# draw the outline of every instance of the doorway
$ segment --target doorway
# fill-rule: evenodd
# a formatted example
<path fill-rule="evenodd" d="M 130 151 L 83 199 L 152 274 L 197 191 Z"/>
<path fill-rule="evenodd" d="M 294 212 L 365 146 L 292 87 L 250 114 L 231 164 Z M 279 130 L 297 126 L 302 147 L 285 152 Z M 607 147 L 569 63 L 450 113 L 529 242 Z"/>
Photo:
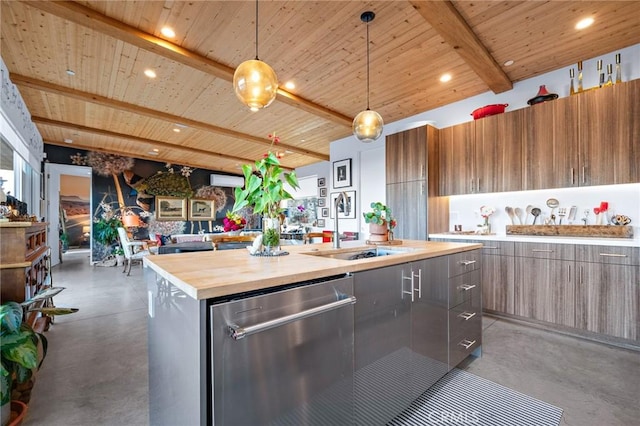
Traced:
<path fill-rule="evenodd" d="M 45 163 L 46 189 L 47 199 L 46 220 L 49 224 L 48 232 L 49 244 L 51 248 L 51 257 L 52 267 L 63 261 L 64 246 L 83 250 L 87 249 L 90 256 L 92 241 L 91 213 L 93 208 L 91 199 L 92 177 L 92 171 L 91 167 Z M 74 204 L 78 206 L 84 203 L 83 199 L 88 202 L 88 214 L 86 220 L 82 219 L 83 212 L 86 208 L 72 208 Z"/>

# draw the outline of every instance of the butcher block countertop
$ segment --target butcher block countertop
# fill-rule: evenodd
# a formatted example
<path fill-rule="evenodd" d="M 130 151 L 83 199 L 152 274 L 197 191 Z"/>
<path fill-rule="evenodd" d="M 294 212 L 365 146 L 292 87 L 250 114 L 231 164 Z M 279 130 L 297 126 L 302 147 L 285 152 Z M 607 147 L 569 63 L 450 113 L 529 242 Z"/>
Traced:
<path fill-rule="evenodd" d="M 403 240 L 403 245 L 383 246 L 392 250 L 407 250 L 398 254 L 354 260 L 345 260 L 307 254 L 303 253 L 327 253 L 374 248 L 363 241 L 341 242 L 341 249 L 334 250 L 331 243 L 283 246 L 290 254 L 285 256 L 271 257 L 251 256 L 247 250 L 242 249 L 158 255 L 144 257 L 144 264 L 169 281 L 192 298 L 200 300 L 219 297 L 330 276 L 367 270 L 481 248 L 482 244 L 416 241 Z"/>

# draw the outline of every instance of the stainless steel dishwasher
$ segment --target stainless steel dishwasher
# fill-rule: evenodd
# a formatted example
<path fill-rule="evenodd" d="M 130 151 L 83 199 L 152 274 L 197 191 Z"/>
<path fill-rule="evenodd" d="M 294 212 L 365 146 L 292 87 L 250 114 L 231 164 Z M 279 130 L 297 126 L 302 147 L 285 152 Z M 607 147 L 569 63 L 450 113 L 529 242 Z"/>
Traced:
<path fill-rule="evenodd" d="M 353 424 L 353 407 L 354 305 L 353 276 L 341 276 L 321 281 L 306 282 L 265 294 L 251 294 L 211 306 L 212 360 L 212 414 L 215 425 L 264 425 L 271 424 L 306 425 Z"/>

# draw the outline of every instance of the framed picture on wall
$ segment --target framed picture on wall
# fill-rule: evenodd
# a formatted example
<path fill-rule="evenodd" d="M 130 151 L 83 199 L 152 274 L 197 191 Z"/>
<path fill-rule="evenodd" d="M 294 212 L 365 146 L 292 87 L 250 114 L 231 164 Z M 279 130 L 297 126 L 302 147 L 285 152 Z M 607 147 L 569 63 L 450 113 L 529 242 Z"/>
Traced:
<path fill-rule="evenodd" d="M 320 207 L 325 207 L 326 205 L 326 199 L 324 198 L 319 198 L 317 201 L 317 206 Z"/>
<path fill-rule="evenodd" d="M 342 160 L 333 162 L 333 187 L 336 188 L 348 187 L 352 186 L 351 159 Z"/>
<path fill-rule="evenodd" d="M 341 200 L 337 207 L 338 212 L 338 219 L 355 219 L 356 217 L 355 191 L 346 191 L 346 199 Z M 336 218 L 336 201 L 340 193 L 336 192 L 331 194 L 331 218 Z"/>
<path fill-rule="evenodd" d="M 319 196 L 322 197 L 326 197 L 327 195 L 327 188 L 320 188 L 319 191 Z"/>
<path fill-rule="evenodd" d="M 318 219 L 317 222 L 317 227 L 325 227 L 325 219 Z"/>
<path fill-rule="evenodd" d="M 327 208 L 322 208 L 321 214 L 322 212 L 322 217 L 328 217 L 329 215 L 329 209 Z"/>
<path fill-rule="evenodd" d="M 325 187 L 326 185 L 326 181 L 324 177 L 317 179 L 317 186 L 320 187 Z"/>
<path fill-rule="evenodd" d="M 156 220 L 167 221 L 187 221 L 187 198 L 182 198 L 156 196 Z"/>
<path fill-rule="evenodd" d="M 215 205 L 214 200 L 202 199 L 189 199 L 188 219 L 194 221 L 204 221 L 215 220 Z"/>

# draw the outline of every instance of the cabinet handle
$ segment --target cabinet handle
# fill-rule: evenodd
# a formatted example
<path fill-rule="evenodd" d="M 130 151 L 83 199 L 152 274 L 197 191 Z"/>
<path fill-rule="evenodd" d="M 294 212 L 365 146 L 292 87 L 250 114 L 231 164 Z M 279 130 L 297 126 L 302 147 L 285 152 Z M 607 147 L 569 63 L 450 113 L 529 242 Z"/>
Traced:
<path fill-rule="evenodd" d="M 464 284 L 460 286 L 459 285 L 459 289 L 462 289 L 464 291 L 468 291 L 476 287 L 476 285 L 472 285 Z"/>
<path fill-rule="evenodd" d="M 582 271 L 583 273 L 583 268 L 584 267 L 580 266 L 579 275 L 579 283 L 582 284 L 583 282 L 583 276 Z"/>
<path fill-rule="evenodd" d="M 574 184 L 575 184 L 575 174 L 573 166 L 570 170 L 571 172 L 571 183 Z"/>
<path fill-rule="evenodd" d="M 464 261 L 460 261 L 460 265 L 461 264 L 466 267 L 467 266 L 471 265 L 476 263 L 476 260 L 466 260 Z"/>
<path fill-rule="evenodd" d="M 586 173 L 585 171 L 586 169 L 584 165 L 582 168 L 582 183 L 585 184 L 586 182 Z"/>
<path fill-rule="evenodd" d="M 281 326 L 302 319 L 317 315 L 349 305 L 355 304 L 357 299 L 353 296 L 347 296 L 346 298 L 323 305 L 285 316 L 249 326 L 243 327 L 231 323 L 227 326 L 230 337 L 235 340 L 239 340 L 250 335 L 266 330 Z"/>
<path fill-rule="evenodd" d="M 413 282 L 413 271 L 411 271 L 411 276 L 407 278 L 404 274 L 404 271 L 402 271 L 402 281 L 403 279 L 402 288 L 402 292 L 401 296 L 402 300 L 404 298 L 403 294 L 407 294 L 411 296 L 411 302 L 414 302 L 415 298 L 414 299 Z M 404 280 L 409 280 L 410 282 L 411 287 L 411 291 L 408 291 L 404 290 Z"/>
<path fill-rule="evenodd" d="M 474 190 L 474 179 L 472 179 L 474 178 L 470 179 L 470 192 L 472 192 L 473 194 Z"/>
<path fill-rule="evenodd" d="M 571 265 L 567 265 L 568 273 L 568 283 L 571 283 Z"/>
<path fill-rule="evenodd" d="M 480 192 L 480 178 L 477 178 L 477 183 L 476 188 L 477 186 L 477 192 Z"/>
<path fill-rule="evenodd" d="M 421 299 L 421 286 L 422 282 L 421 277 L 421 269 L 419 269 L 417 275 L 413 274 L 413 270 L 411 275 L 418 278 L 418 289 L 413 289 L 413 291 L 417 291 L 418 293 L 418 298 Z M 412 285 L 413 287 L 413 282 Z"/>
<path fill-rule="evenodd" d="M 535 252 L 546 253 L 552 253 L 555 251 L 551 250 L 536 249 L 532 249 L 532 252 L 537 253 Z"/>
<path fill-rule="evenodd" d="M 462 318 L 466 321 L 467 321 L 475 316 L 476 316 L 476 312 L 471 313 L 465 312 L 462 313 L 457 316 L 461 318 Z"/>
<path fill-rule="evenodd" d="M 627 255 L 623 254 L 605 253 L 599 253 L 600 256 L 607 257 L 620 257 L 624 258 L 628 257 Z"/>
<path fill-rule="evenodd" d="M 470 341 L 466 339 L 465 339 L 458 343 L 458 345 L 462 346 L 466 349 L 468 349 L 472 347 L 476 342 L 476 340 Z"/>

